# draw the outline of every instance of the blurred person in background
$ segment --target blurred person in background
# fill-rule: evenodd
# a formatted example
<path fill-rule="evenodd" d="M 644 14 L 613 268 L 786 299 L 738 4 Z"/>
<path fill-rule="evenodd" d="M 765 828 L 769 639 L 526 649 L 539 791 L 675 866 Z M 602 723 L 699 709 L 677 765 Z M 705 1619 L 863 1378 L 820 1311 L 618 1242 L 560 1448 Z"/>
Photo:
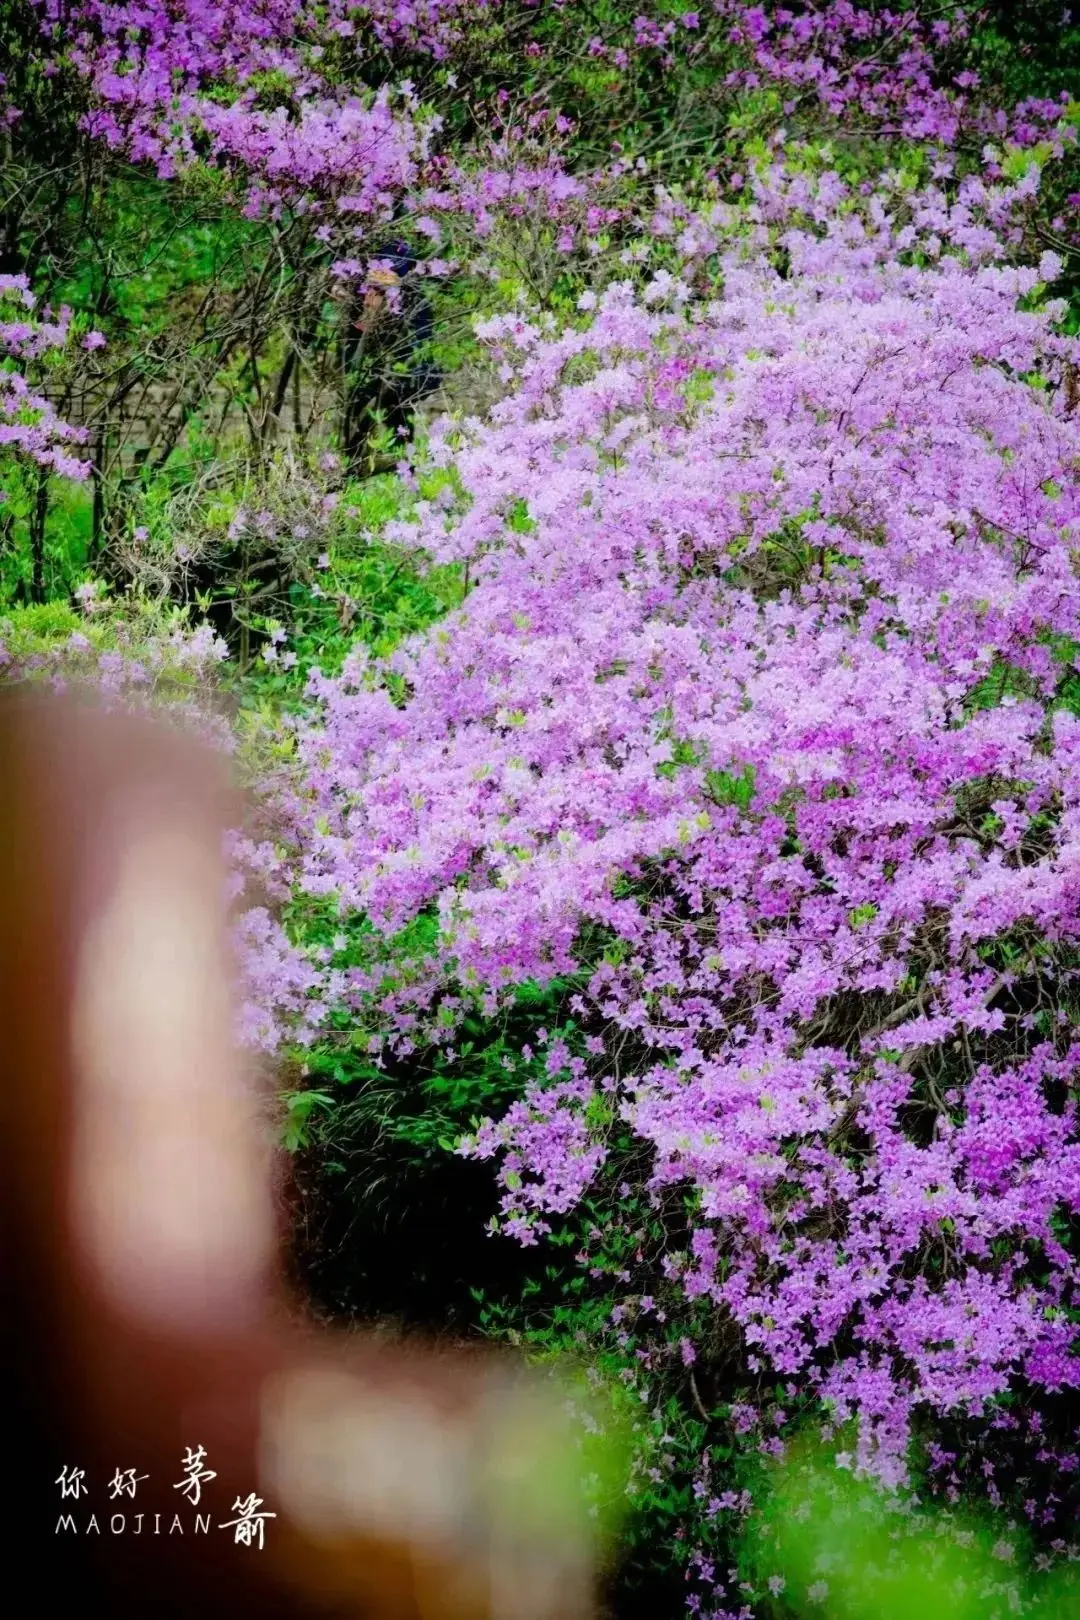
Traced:
<path fill-rule="evenodd" d="M 396 240 L 374 258 L 358 291 L 348 301 L 342 348 L 344 383 L 343 449 L 348 470 L 361 474 L 379 469 L 380 459 L 371 442 L 381 431 L 400 439 L 407 435 L 416 406 L 439 386 L 440 376 L 431 357 L 434 312 L 419 280 L 417 259 L 403 240 Z M 398 457 L 391 450 L 382 457 L 391 467 Z"/>

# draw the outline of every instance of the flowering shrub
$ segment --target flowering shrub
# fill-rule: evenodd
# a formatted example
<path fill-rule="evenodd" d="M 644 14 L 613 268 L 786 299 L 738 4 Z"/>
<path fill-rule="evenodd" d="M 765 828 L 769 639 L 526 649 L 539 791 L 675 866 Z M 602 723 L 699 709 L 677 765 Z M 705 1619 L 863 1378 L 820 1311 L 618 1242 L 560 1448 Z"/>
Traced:
<path fill-rule="evenodd" d="M 370 971 L 343 977 L 374 1051 L 453 1044 L 465 1015 L 493 1017 L 521 984 L 574 975 L 573 1032 L 544 1031 L 544 1076 L 474 1136 L 469 1152 L 501 1160 L 503 1229 L 530 1243 L 603 1186 L 611 1207 L 641 1191 L 664 1232 L 617 1318 L 703 1304 L 723 1388 L 757 1388 L 741 1430 L 759 1436 L 778 1384 L 857 1427 L 851 1462 L 894 1486 L 905 1481 L 910 1443 L 931 1418 L 987 1420 L 1017 1387 L 1034 1402 L 1078 1385 L 1069 1222 L 1080 1212 L 1075 947 L 1080 910 L 1080 591 L 1076 571 L 1080 429 L 1069 384 L 1080 346 L 1054 329 L 1065 308 L 1042 295 L 1061 267 L 1049 254 L 1037 269 L 996 264 L 992 219 L 1004 193 L 950 211 L 939 198 L 851 194 L 836 174 L 762 176 L 747 220 L 724 206 L 698 222 L 719 259 L 722 294 L 700 301 L 665 271 L 643 293 L 609 286 L 585 325 L 562 333 L 508 317 L 485 328 L 513 383 L 488 424 L 445 425 L 430 451 L 447 484 L 416 508 L 411 537 L 436 560 L 466 563 L 473 587 L 461 610 L 381 664 L 357 651 L 338 680 L 312 679 L 323 717 L 304 742 L 321 829 L 309 842 L 307 886 L 364 915 L 375 932 Z M 627 1136 L 635 1169 L 619 1193 L 605 1178 L 606 1160 Z M 418 950 L 416 924 L 427 917 L 433 944 Z M 673 1345 L 688 1366 L 708 1351 Z"/>
<path fill-rule="evenodd" d="M 689 125 L 673 143 L 672 166 L 683 169 L 733 127 L 729 161 L 747 136 L 766 136 L 787 125 L 803 138 L 826 127 L 866 143 L 899 138 L 974 151 L 989 138 L 1031 148 L 1052 136 L 1069 98 L 1029 98 L 1008 110 L 976 71 L 961 66 L 972 29 L 971 8 L 956 3 L 930 18 L 851 0 L 827 0 L 795 11 L 717 0 L 708 7 L 652 17 L 615 5 L 598 14 L 570 0 L 551 8 L 493 0 L 311 4 L 309 0 L 231 0 L 231 4 L 131 7 L 113 0 L 37 0 L 49 49 L 79 72 L 90 96 L 83 124 L 88 133 L 167 178 L 207 165 L 234 187 L 250 215 L 318 217 L 324 242 L 345 245 L 411 216 L 438 236 L 439 222 L 464 217 L 483 238 L 496 216 L 555 220 L 563 255 L 626 213 L 610 207 L 612 182 L 640 180 L 650 166 L 634 149 L 656 145 L 646 134 L 653 119 Z M 575 105 L 585 84 L 610 118 Z M 464 103 L 475 134 L 451 142 Z M 494 87 L 484 72 L 488 61 L 513 84 Z M 409 73 L 410 59 L 422 66 L 424 98 Z M 565 51 L 568 35 L 582 40 L 581 62 Z M 689 83 L 700 93 L 689 111 L 679 89 Z M 575 164 L 574 139 L 591 165 Z M 456 64 L 432 75 L 429 61 Z"/>
<path fill-rule="evenodd" d="M 0 469 L 29 463 L 77 479 L 85 478 L 89 465 L 70 451 L 84 440 L 86 434 L 61 420 L 47 397 L 36 388 L 31 374 L 68 347 L 73 336 L 71 311 L 65 307 L 54 320 L 46 310 L 44 320 L 34 313 L 37 302 L 25 276 L 0 276 L 0 457 Z M 84 336 L 83 347 L 96 348 L 102 340 L 97 332 Z M 0 488 L 0 501 L 6 496 Z"/>
<path fill-rule="evenodd" d="M 369 87 L 364 71 L 371 41 L 384 50 L 399 45 L 444 56 L 462 11 L 484 13 L 485 5 L 449 0 L 420 5 L 320 6 L 301 0 L 236 0 L 225 6 L 186 0 L 182 7 L 150 6 L 133 15 L 130 7 L 112 0 L 81 0 L 77 6 L 42 0 L 43 26 L 56 51 L 70 58 L 91 91 L 84 122 L 87 132 L 139 162 L 151 163 L 164 179 L 202 162 L 239 181 L 247 212 L 253 215 L 293 208 L 351 222 L 356 233 L 388 221 L 422 177 L 440 121 L 430 109 L 423 112 L 409 80 Z"/>
<path fill-rule="evenodd" d="M 76 593 L 78 611 L 64 603 L 10 610 L 0 621 L 2 640 L 0 660 L 7 681 L 93 682 L 106 700 L 124 697 L 133 702 L 141 691 L 151 702 L 204 727 L 207 741 L 228 748 L 230 734 L 198 700 L 214 682 L 216 670 L 228 653 L 209 625 L 190 626 L 180 613 L 132 597 L 121 604 L 107 597 L 97 583 L 87 582 Z"/>

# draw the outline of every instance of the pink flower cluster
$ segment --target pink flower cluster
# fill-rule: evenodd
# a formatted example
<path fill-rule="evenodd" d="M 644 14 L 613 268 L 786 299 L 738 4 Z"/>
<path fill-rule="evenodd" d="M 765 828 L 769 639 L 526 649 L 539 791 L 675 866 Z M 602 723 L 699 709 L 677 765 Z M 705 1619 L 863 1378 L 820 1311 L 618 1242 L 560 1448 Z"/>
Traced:
<path fill-rule="evenodd" d="M 152 165 L 161 178 L 172 178 L 202 163 L 227 176 L 249 217 L 300 215 L 316 220 L 321 241 L 348 250 L 392 219 L 432 209 L 469 218 L 483 235 L 494 210 L 520 214 L 525 204 L 556 215 L 583 189 L 553 153 L 527 154 L 538 142 L 523 130 L 505 130 L 466 161 L 435 153 L 442 117 L 429 105 L 421 109 L 414 84 L 394 65 L 393 52 L 419 50 L 444 59 L 468 25 L 483 21 L 493 7 L 484 0 L 395 0 L 361 7 L 339 0 L 327 7 L 308 0 L 182 0 L 182 4 L 131 4 L 124 0 L 39 0 L 49 50 L 72 61 L 88 90 L 87 132 L 137 162 Z M 390 52 L 373 77 L 370 64 Z"/>
<path fill-rule="evenodd" d="M 628 178 L 617 141 L 604 173 L 574 174 L 557 136 L 572 126 L 556 106 L 533 106 L 525 117 L 518 97 L 500 89 L 490 107 L 477 108 L 490 134 L 451 154 L 438 151 L 444 111 L 457 95 L 455 73 L 428 88 L 424 107 L 402 63 L 401 51 L 469 59 L 471 30 L 504 21 L 529 56 L 548 60 L 556 77 L 565 40 L 538 6 L 514 21 L 495 0 L 376 0 L 368 5 L 307 0 L 147 0 L 38 0 L 48 50 L 73 62 L 89 91 L 85 128 L 102 141 L 169 178 L 202 161 L 231 177 L 250 215 L 302 214 L 318 218 L 327 243 L 349 243 L 410 214 L 464 215 L 484 237 L 496 212 L 516 217 L 529 210 L 564 223 L 559 252 L 581 245 L 574 202 L 594 190 L 599 204 L 615 180 Z M 898 136 L 941 146 L 997 140 L 1028 146 L 1058 138 L 1064 103 L 1035 100 L 1007 113 L 984 96 L 977 74 L 945 72 L 941 61 L 967 37 L 966 8 L 953 6 L 934 18 L 838 0 L 790 10 L 716 0 L 710 9 L 665 20 L 612 18 L 609 38 L 582 39 L 583 48 L 619 71 L 649 73 L 657 51 L 665 74 L 706 67 L 721 104 L 767 88 L 798 131 L 828 125 L 848 140 Z M 774 128 L 779 114 L 774 106 L 764 124 Z"/>
<path fill-rule="evenodd" d="M 363 10 L 376 39 L 387 50 L 405 48 L 430 53 L 437 61 L 447 58 L 461 38 L 464 25 L 476 19 L 482 19 L 499 4 L 499 0 L 368 0 Z M 351 22 L 338 23 L 338 29 L 354 26 Z M 348 5 L 347 10 L 356 13 L 360 8 Z"/>
<path fill-rule="evenodd" d="M 239 172 L 253 212 L 306 201 L 340 202 L 354 212 L 386 214 L 409 183 L 426 138 L 404 102 L 391 109 L 389 88 L 374 95 L 351 94 L 332 83 L 321 66 L 328 50 L 353 32 L 346 6 L 317 7 L 300 0 L 184 0 L 182 5 L 120 3 L 116 0 L 82 0 L 75 6 L 42 0 L 43 22 L 57 49 L 66 50 L 89 84 L 92 98 L 86 121 L 89 132 L 168 178 L 200 158 Z"/>
<path fill-rule="evenodd" d="M 970 21 L 961 5 L 939 7 L 928 20 L 915 8 L 901 10 L 856 4 L 853 0 L 828 0 L 795 9 L 744 4 L 742 0 L 714 0 L 715 10 L 730 27 L 730 38 L 748 54 L 752 67 L 734 70 L 742 83 L 754 89 L 763 82 L 782 87 L 793 99 L 792 112 L 805 95 L 821 101 L 831 114 L 880 138 L 893 134 L 951 144 L 957 137 L 970 92 L 978 85 L 978 75 L 967 73 L 960 82 L 944 82 L 939 66 L 941 54 L 966 39 Z"/>
<path fill-rule="evenodd" d="M 71 310 L 64 308 L 55 320 L 47 310 L 43 320 L 35 314 L 36 300 L 24 276 L 0 275 L 0 456 L 29 462 L 79 480 L 87 476 L 88 464 L 71 453 L 71 447 L 83 442 L 86 433 L 61 420 L 51 402 L 27 374 L 27 368 L 70 343 Z M 6 497 L 0 485 L 0 503 Z"/>
<path fill-rule="evenodd" d="M 1049 1392 L 1080 1385 L 1071 1307 L 1077 1260 L 1060 1239 L 1060 1218 L 1080 1211 L 1076 1012 L 1080 907 L 1080 722 L 1074 694 L 1080 638 L 1080 425 L 1068 383 L 1080 346 L 1055 329 L 1063 307 L 1038 293 L 1061 269 L 1051 254 L 1032 269 L 994 262 L 995 219 L 1018 201 L 1006 188 L 970 188 L 963 203 L 886 188 L 862 198 L 834 175 L 786 175 L 760 175 L 742 212 L 721 206 L 683 225 L 688 244 L 719 259 L 719 286 L 705 299 L 664 271 L 637 298 L 628 284 L 609 286 L 582 327 L 563 331 L 502 317 L 482 329 L 511 383 L 488 423 L 443 424 L 430 455 L 446 486 L 396 532 L 438 560 L 466 562 L 472 587 L 461 609 L 381 665 L 357 650 L 339 679 L 312 678 L 321 717 L 303 741 L 320 829 L 309 837 L 306 885 L 365 915 L 386 940 L 383 958 L 343 990 L 381 1046 L 445 1040 L 471 1007 L 491 1014 L 519 984 L 577 974 L 581 1050 L 553 1041 L 545 1080 L 479 1132 L 470 1151 L 501 1160 L 504 1228 L 531 1242 L 593 1187 L 619 1120 L 648 1152 L 652 1196 L 678 1186 L 694 1194 L 692 1239 L 663 1256 L 664 1278 L 735 1325 L 749 1374 L 789 1379 L 859 1424 L 858 1464 L 898 1483 L 917 1413 L 979 1415 L 1017 1379 Z M 438 919 L 437 948 L 395 967 L 395 937 L 421 915 Z"/>

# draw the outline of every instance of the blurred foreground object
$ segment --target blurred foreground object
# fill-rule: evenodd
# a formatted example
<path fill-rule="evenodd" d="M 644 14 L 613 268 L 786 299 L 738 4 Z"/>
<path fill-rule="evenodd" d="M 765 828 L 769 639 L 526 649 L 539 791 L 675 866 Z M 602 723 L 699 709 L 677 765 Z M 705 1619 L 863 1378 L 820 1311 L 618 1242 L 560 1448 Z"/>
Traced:
<path fill-rule="evenodd" d="M 901 1494 L 894 1495 L 840 1465 L 835 1453 L 808 1433 L 790 1445 L 785 1458 L 765 1471 L 761 1504 L 749 1521 L 741 1549 L 742 1590 L 757 1595 L 775 1620 L 1003 1620 L 1006 1615 L 1035 1620 L 1074 1620 L 1080 1612 L 1080 1565 L 1062 1544 L 1056 1563 L 1035 1555 L 1025 1530 L 1003 1513 L 977 1512 Z"/>
<path fill-rule="evenodd" d="M 8 1542 L 26 1557 L 37 1597 L 77 1602 L 79 1617 L 364 1615 L 395 1620 L 584 1620 L 591 1612 L 593 1546 L 568 1424 L 555 1394 L 500 1358 L 443 1355 L 326 1338 L 291 1325 L 277 1270 L 277 1237 L 257 1094 L 232 1043 L 221 835 L 235 809 L 218 763 L 170 732 L 75 702 L 7 697 L 0 706 L 0 996 L 3 1000 L 4 1230 L 13 1372 L 7 1385 L 17 1523 Z"/>

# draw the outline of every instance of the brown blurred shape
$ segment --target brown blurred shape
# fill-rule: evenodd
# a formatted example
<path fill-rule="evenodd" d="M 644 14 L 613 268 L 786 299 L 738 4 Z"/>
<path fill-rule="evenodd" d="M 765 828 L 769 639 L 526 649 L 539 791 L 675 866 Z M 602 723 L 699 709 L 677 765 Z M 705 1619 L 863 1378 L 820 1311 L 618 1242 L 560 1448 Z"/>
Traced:
<path fill-rule="evenodd" d="M 6 695 L 0 705 L 0 993 L 3 1003 L 3 1227 L 9 1299 L 11 1470 L 17 1506 L 6 1522 L 11 1545 L 22 1552 L 40 1610 L 67 1605 L 78 1618 L 359 1615 L 398 1620 L 583 1620 L 591 1612 L 588 1534 L 572 1515 L 526 1524 L 506 1506 L 559 1431 L 559 1406 L 511 1363 L 318 1336 L 295 1326 L 279 1280 L 267 1152 L 260 1146 L 257 1094 L 230 1042 L 221 832 L 238 814 L 221 765 L 188 741 L 146 722 L 101 712 L 91 702 Z M 266 1514 L 264 1546 L 238 1544 L 232 1526 L 253 1498 Z M 200 1446 L 212 1478 L 186 1492 L 184 1459 Z M 61 1469 L 83 1469 L 89 1496 L 61 1498 Z M 139 1495 L 109 1498 L 108 1481 L 132 1468 Z M 197 1487 L 210 1533 L 192 1530 Z"/>

